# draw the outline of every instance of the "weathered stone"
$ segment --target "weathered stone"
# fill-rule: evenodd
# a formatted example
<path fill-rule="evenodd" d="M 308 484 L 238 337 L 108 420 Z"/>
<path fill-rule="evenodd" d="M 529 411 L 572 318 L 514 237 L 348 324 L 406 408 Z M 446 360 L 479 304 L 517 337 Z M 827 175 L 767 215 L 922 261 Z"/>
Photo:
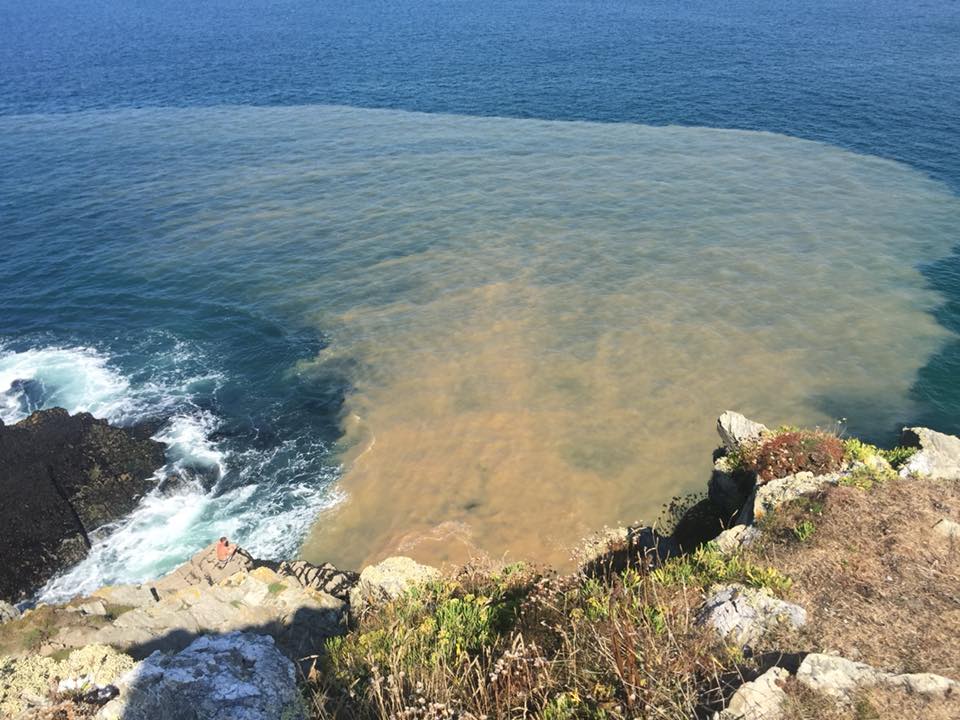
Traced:
<path fill-rule="evenodd" d="M 798 682 L 816 692 L 841 699 L 846 699 L 858 689 L 875 686 L 880 682 L 881 674 L 869 665 L 841 657 L 817 653 L 810 653 L 805 657 L 796 674 Z"/>
<path fill-rule="evenodd" d="M 0 624 L 18 618 L 20 615 L 20 611 L 14 606 L 4 601 L 0 600 Z"/>
<path fill-rule="evenodd" d="M 255 565 L 254 559 L 243 548 L 237 548 L 233 555 L 225 562 L 218 561 L 216 553 L 217 542 L 214 542 L 193 555 L 188 561 L 180 565 L 172 572 L 150 585 L 160 593 L 176 591 L 196 585 L 213 585 L 237 573 L 251 570 Z"/>
<path fill-rule="evenodd" d="M 789 673 L 780 667 L 773 667 L 754 681 L 745 683 L 734 693 L 725 709 L 714 715 L 715 720 L 776 720 L 783 715 L 783 705 L 788 697 L 779 683 L 789 678 Z"/>
<path fill-rule="evenodd" d="M 754 526 L 740 524 L 728 529 L 719 534 L 713 541 L 721 552 L 725 554 L 733 554 L 744 548 L 749 547 L 756 539 L 760 535 L 760 531 Z"/>
<path fill-rule="evenodd" d="M 813 473 L 804 471 L 781 478 L 773 479 L 762 485 L 757 486 L 751 494 L 737 518 L 738 524 L 751 524 L 759 520 L 766 514 L 775 510 L 785 504 L 801 497 L 816 494 L 829 485 L 836 485 L 840 477 L 839 473 L 815 476 Z"/>
<path fill-rule="evenodd" d="M 175 718 L 182 720 L 296 720 L 306 717 L 297 687 L 294 664 L 278 651 L 271 637 L 250 633 L 235 632 L 220 636 L 204 636 L 194 641 L 182 651 L 174 655 L 154 653 L 117 682 L 121 694 L 102 708 L 96 717 L 106 720 L 154 720 L 158 718 Z"/>
<path fill-rule="evenodd" d="M 282 561 L 277 568 L 277 573 L 283 577 L 292 579 L 301 586 L 324 592 L 344 601 L 348 601 L 351 589 L 359 581 L 359 575 L 353 572 L 339 570 L 330 563 L 326 563 L 321 566 L 317 566 L 302 560 L 292 562 Z"/>
<path fill-rule="evenodd" d="M 746 444 L 754 442 L 760 438 L 762 434 L 768 432 L 768 428 L 762 424 L 750 420 L 742 414 L 728 410 L 721 414 L 717 421 L 717 431 L 725 447 L 730 451 L 737 451 Z"/>
<path fill-rule="evenodd" d="M 737 584 L 714 587 L 699 615 L 699 622 L 714 628 L 723 637 L 731 640 L 742 646 L 753 646 L 769 632 L 779 627 L 800 628 L 806 621 L 806 612 L 802 607 L 772 597 L 760 591 Z"/>
<path fill-rule="evenodd" d="M 301 656 L 317 650 L 327 638 L 346 632 L 347 603 L 324 592 L 301 586 L 291 576 L 283 576 L 264 566 L 233 574 L 214 585 L 207 584 L 207 578 L 194 579 L 197 584 L 157 594 L 157 599 L 141 588 L 119 586 L 98 591 L 100 597 L 110 603 L 132 605 L 133 609 L 124 612 L 107 625 L 92 625 L 61 621 L 59 633 L 51 640 L 51 649 L 80 646 L 93 642 L 109 644 L 125 650 L 136 657 L 144 657 L 154 650 L 180 650 L 198 634 L 251 630 L 271 635 L 290 656 Z M 79 617 L 83 613 L 67 613 Z"/>
<path fill-rule="evenodd" d="M 99 598 L 110 604 L 137 607 L 154 604 L 159 598 L 154 596 L 149 585 L 117 585 L 113 586 L 106 586 L 99 588 L 92 593 L 91 597 Z"/>
<path fill-rule="evenodd" d="M 631 556 L 629 550 L 629 538 L 630 530 L 624 526 L 614 528 L 606 528 L 585 538 L 575 550 L 573 555 L 578 564 L 580 573 L 590 577 L 605 576 L 609 574 L 623 571 L 631 564 Z"/>
<path fill-rule="evenodd" d="M 955 522 L 945 518 L 943 518 L 934 525 L 933 529 L 936 534 L 951 540 L 960 541 L 960 523 Z"/>
<path fill-rule="evenodd" d="M 360 574 L 358 584 L 350 591 L 350 604 L 353 609 L 358 609 L 369 603 L 373 604 L 397 598 L 410 588 L 429 582 L 440 577 L 440 572 L 436 568 L 420 564 L 408 557 L 397 556 L 388 558 L 378 564 L 366 567 Z"/>
<path fill-rule="evenodd" d="M 884 680 L 885 684 L 896 687 L 902 687 L 912 694 L 919 695 L 931 699 L 942 699 L 955 696 L 960 694 L 960 683 L 949 678 L 931 673 L 916 673 L 885 676 Z"/>
<path fill-rule="evenodd" d="M 38 411 L 16 425 L 0 426 L 0 551 L 0 599 L 19 601 L 37 589 L 57 572 L 83 558 L 89 549 L 89 534 L 95 529 L 132 511 L 141 497 L 155 485 L 154 472 L 164 464 L 164 446 L 133 429 L 116 428 L 84 412 L 71 416 L 62 408 Z"/>
<path fill-rule="evenodd" d="M 915 447 L 920 449 L 900 469 L 901 476 L 917 475 L 933 479 L 960 479 L 960 438 L 920 427 L 903 428 L 900 444 L 906 447 Z"/>
<path fill-rule="evenodd" d="M 100 599 L 92 599 L 87 601 L 66 606 L 64 610 L 71 612 L 78 612 L 87 615 L 91 615 L 102 616 L 107 614 L 107 610 L 104 602 Z"/>
<path fill-rule="evenodd" d="M 879 685 L 904 689 L 911 693 L 931 699 L 942 699 L 960 694 L 960 683 L 949 678 L 929 673 L 905 674 L 895 674 L 883 672 L 863 663 L 855 662 L 845 658 L 825 654 L 811 653 L 805 657 L 796 674 L 798 682 L 815 691 L 842 700 L 849 701 L 861 690 Z"/>

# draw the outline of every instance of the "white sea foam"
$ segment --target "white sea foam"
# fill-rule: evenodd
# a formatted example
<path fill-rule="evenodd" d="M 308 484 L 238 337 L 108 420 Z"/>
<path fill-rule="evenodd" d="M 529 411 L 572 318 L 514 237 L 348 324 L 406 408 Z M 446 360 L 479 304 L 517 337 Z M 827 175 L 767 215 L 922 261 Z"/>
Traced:
<path fill-rule="evenodd" d="M 210 412 L 201 412 L 194 415 L 181 415 L 173 417 L 153 438 L 167 445 L 167 454 L 172 463 L 171 472 L 215 471 L 217 480 L 226 472 L 224 451 L 208 438 L 218 426 L 220 421 Z"/>
<path fill-rule="evenodd" d="M 85 411 L 117 423 L 131 423 L 163 413 L 170 415 L 154 437 L 166 445 L 167 464 L 156 472 L 157 486 L 129 516 L 95 531 L 87 558 L 47 584 L 39 594 L 40 601 L 59 602 L 109 583 L 137 582 L 163 575 L 220 534 L 243 538 L 245 547 L 262 557 L 292 556 L 317 513 L 338 499 L 327 490 L 333 477 L 315 477 L 326 450 L 322 443 L 290 440 L 267 450 L 229 449 L 211 437 L 223 423 L 213 411 L 198 409 L 193 401 L 194 391 L 209 390 L 224 379 L 218 371 L 192 372 L 186 369 L 198 364 L 195 351 L 184 343 L 174 343 L 172 351 L 148 360 L 132 381 L 117 368 L 107 353 L 88 347 L 40 347 L 14 352 L 0 350 L 0 415 L 5 423 L 15 423 L 36 410 L 58 405 L 73 413 Z M 228 472 L 233 472 L 234 487 L 220 487 Z"/>
<path fill-rule="evenodd" d="M 45 347 L 17 352 L 0 352 L 0 417 L 6 423 L 15 423 L 37 409 L 56 406 L 63 407 L 72 413 L 86 412 L 115 421 L 120 421 L 136 411 L 135 400 L 130 396 L 128 380 L 108 364 L 108 358 L 90 347 Z"/>

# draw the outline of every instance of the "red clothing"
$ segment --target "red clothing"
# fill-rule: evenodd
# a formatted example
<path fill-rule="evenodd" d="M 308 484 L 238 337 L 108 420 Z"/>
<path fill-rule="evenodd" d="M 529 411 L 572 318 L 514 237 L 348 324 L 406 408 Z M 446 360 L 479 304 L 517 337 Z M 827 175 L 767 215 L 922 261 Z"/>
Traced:
<path fill-rule="evenodd" d="M 217 543 L 216 552 L 217 560 L 222 562 L 228 559 L 232 554 L 232 550 L 229 545 L 229 544 L 221 541 Z"/>

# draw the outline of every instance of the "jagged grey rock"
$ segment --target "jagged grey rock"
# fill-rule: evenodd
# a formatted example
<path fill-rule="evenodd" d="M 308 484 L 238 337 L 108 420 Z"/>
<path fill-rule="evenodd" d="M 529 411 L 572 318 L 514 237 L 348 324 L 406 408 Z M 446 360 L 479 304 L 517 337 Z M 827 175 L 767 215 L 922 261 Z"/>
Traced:
<path fill-rule="evenodd" d="M 358 583 L 353 587 L 350 593 L 351 608 L 356 610 L 361 608 L 366 604 L 374 604 L 397 598 L 410 588 L 423 584 L 440 577 L 440 571 L 433 567 L 421 564 L 406 556 L 397 556 L 388 558 L 377 564 L 364 568 L 360 574 Z"/>
<path fill-rule="evenodd" d="M 724 710 L 714 714 L 714 720 L 776 720 L 782 716 L 784 703 L 788 697 L 779 683 L 789 678 L 789 672 L 779 667 L 773 667 L 754 681 L 745 683 L 734 694 Z"/>
<path fill-rule="evenodd" d="M 291 579 L 301 586 L 324 592 L 343 601 L 348 601 L 351 589 L 358 582 L 359 576 L 353 572 L 339 570 L 329 562 L 319 566 L 300 560 L 291 562 L 283 561 L 278 565 L 276 572 L 283 577 Z"/>
<path fill-rule="evenodd" d="M 171 655 L 156 652 L 123 676 L 117 684 L 121 694 L 102 708 L 97 717 L 106 720 L 154 720 L 158 718 L 174 718 L 181 720 L 299 720 L 305 717 L 298 690 L 294 665 L 278 651 L 271 637 L 249 633 L 235 632 L 220 636 L 205 636 L 196 640 L 181 652 Z"/>
<path fill-rule="evenodd" d="M 934 699 L 949 697 L 960 693 L 960 683 L 952 679 L 930 673 L 900 674 L 885 673 L 866 664 L 827 654 L 811 653 L 805 657 L 796 674 L 797 681 L 814 691 L 842 700 L 850 700 L 857 691 L 879 685 L 904 689 L 911 693 Z"/>
<path fill-rule="evenodd" d="M 59 571 L 86 557 L 92 531 L 129 513 L 157 483 L 153 473 L 164 465 L 164 445 L 147 437 L 154 427 L 117 428 L 84 412 L 71 416 L 62 407 L 38 411 L 14 425 L 0 425 L 0 543 L 0 598 L 15 603 L 30 596 Z"/>
<path fill-rule="evenodd" d="M 774 598 L 761 591 L 736 584 L 713 587 L 699 615 L 699 622 L 714 628 L 722 637 L 732 640 L 742 646 L 752 646 L 762 639 L 765 634 L 779 627 L 800 628 L 806 621 L 806 611 L 800 606 Z"/>
<path fill-rule="evenodd" d="M 933 479 L 960 479 L 960 438 L 921 427 L 903 428 L 900 444 L 907 447 L 915 447 L 920 449 L 900 469 L 901 476 L 917 475 Z"/>
<path fill-rule="evenodd" d="M 751 524 L 759 520 L 768 513 L 793 500 L 819 492 L 829 485 L 837 485 L 841 476 L 840 472 L 817 476 L 810 472 L 805 471 L 781 478 L 776 478 L 755 487 L 737 518 L 738 524 Z"/>
<path fill-rule="evenodd" d="M 725 447 L 730 451 L 737 451 L 745 444 L 754 442 L 760 438 L 762 434 L 768 432 L 768 428 L 763 424 L 755 422 L 736 412 L 728 410 L 722 413 L 717 420 L 717 431 Z"/>
<path fill-rule="evenodd" d="M 934 532 L 939 535 L 948 539 L 960 541 L 960 523 L 955 522 L 945 518 L 943 518 L 934 525 L 933 528 Z"/>
<path fill-rule="evenodd" d="M 750 546 L 760 534 L 760 530 L 754 526 L 748 525 L 740 524 L 721 532 L 713 541 L 721 552 L 725 554 L 733 554 L 737 552 L 741 549 Z"/>

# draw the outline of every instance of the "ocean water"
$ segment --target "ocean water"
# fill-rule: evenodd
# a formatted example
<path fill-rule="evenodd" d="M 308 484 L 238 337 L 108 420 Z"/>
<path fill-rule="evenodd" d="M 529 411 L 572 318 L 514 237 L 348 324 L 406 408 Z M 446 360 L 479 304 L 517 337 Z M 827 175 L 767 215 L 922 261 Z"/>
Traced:
<path fill-rule="evenodd" d="M 45 588 L 47 599 L 165 572 L 215 536 L 229 534 L 258 555 L 329 560 L 352 567 L 397 551 L 439 563 L 479 552 L 563 563 L 579 537 L 606 523 L 654 519 L 662 502 L 705 484 L 716 414 L 730 406 L 769 421 L 833 425 L 889 443 L 906 421 L 957 431 L 960 275 L 955 252 L 960 216 L 958 6 L 954 3 L 814 3 L 799 7 L 767 3 L 490 3 L 209 3 L 192 8 L 159 0 L 127 5 L 112 1 L 81 5 L 53 2 L 0 8 L 0 415 L 9 423 L 40 407 L 59 405 L 126 423 L 160 418 L 171 476 L 132 516 L 99 532 L 90 558 Z"/>

